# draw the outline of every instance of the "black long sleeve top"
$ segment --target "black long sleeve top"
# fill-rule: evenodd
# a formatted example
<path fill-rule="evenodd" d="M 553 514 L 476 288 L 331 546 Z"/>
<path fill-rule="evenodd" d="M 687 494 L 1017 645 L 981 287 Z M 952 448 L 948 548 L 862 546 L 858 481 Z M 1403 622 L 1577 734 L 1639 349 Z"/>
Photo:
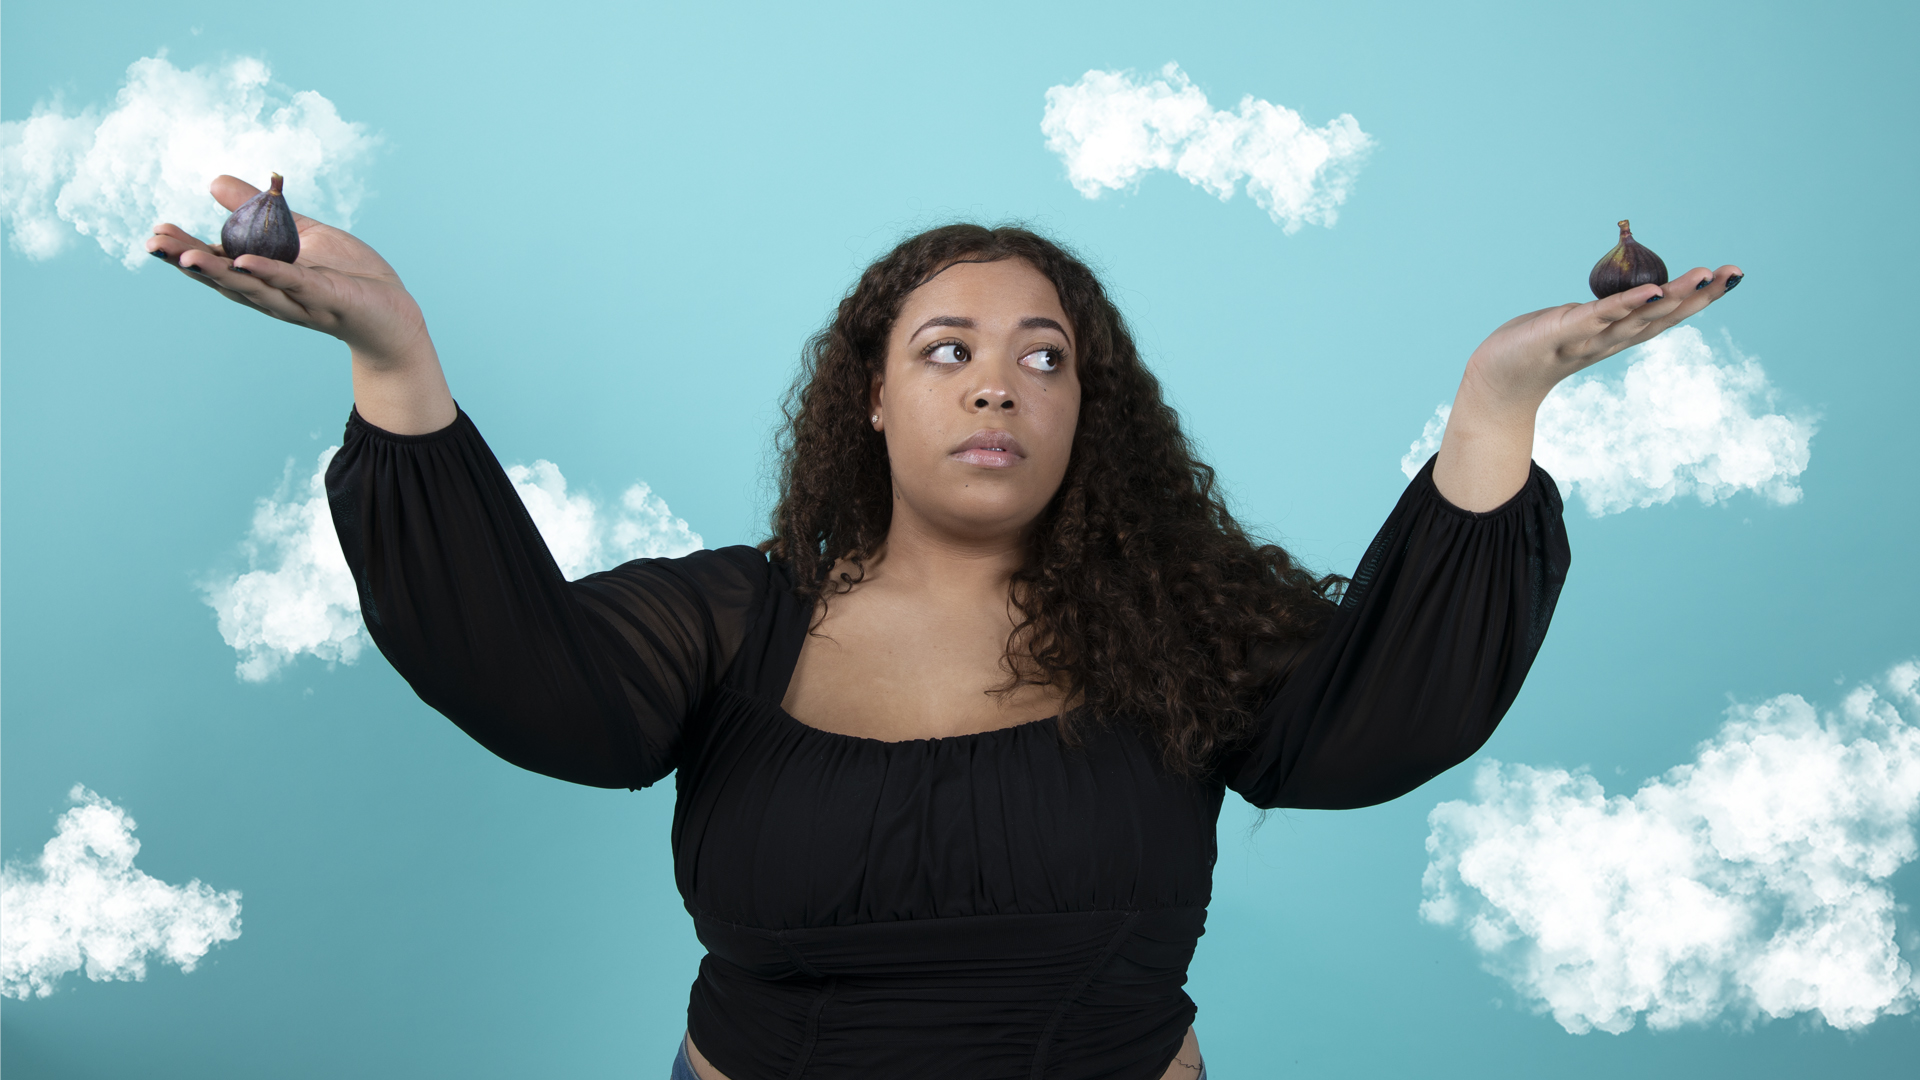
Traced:
<path fill-rule="evenodd" d="M 1538 466 L 1513 500 L 1486 514 L 1457 509 L 1435 490 L 1429 465 L 1413 479 L 1367 552 L 1339 609 L 1315 640 L 1290 651 L 1258 714 L 1258 735 L 1197 780 L 1172 774 L 1148 735 L 1125 723 L 1089 724 L 1071 747 L 1047 720 L 947 739 L 884 742 L 810 728 L 780 709 L 812 613 L 783 565 L 746 546 L 636 562 L 567 582 L 508 479 L 466 414 L 435 434 L 402 437 L 369 426 L 354 413 L 326 478 L 333 515 L 373 641 L 424 700 L 506 761 L 578 784 L 640 788 L 677 774 L 672 843 L 678 887 L 707 951 L 689 1000 L 688 1029 L 705 1056 L 734 1080 L 812 1077 L 1156 1078 L 1171 1062 L 1196 1011 L 1182 988 L 1210 898 L 1217 818 L 1228 787 L 1259 807 L 1346 808 L 1392 800 L 1475 753 L 1513 702 L 1546 631 L 1570 559 L 1557 488 Z"/>

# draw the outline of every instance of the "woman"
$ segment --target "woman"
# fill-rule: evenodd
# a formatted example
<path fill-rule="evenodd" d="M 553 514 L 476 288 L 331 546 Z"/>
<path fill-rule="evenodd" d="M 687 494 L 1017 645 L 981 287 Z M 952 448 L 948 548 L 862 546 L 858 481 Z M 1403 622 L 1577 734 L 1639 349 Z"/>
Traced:
<path fill-rule="evenodd" d="M 1183 981 L 1209 902 L 1216 819 L 1227 787 L 1261 807 L 1357 807 L 1397 797 L 1475 752 L 1512 702 L 1544 635 L 1569 561 L 1556 489 L 1529 460 L 1535 409 L 1555 382 L 1698 311 L 1741 280 L 1734 266 L 1522 316 L 1501 327 L 1470 357 L 1441 450 L 1402 497 L 1352 579 L 1315 579 L 1277 547 L 1255 545 L 1228 514 L 1092 272 L 1055 245 L 1022 230 L 951 226 L 911 238 L 869 268 L 812 344 L 790 403 L 780 499 L 766 544 L 635 563 L 566 583 L 481 436 L 451 398 L 420 312 L 388 264 L 350 235 L 302 218 L 300 263 L 226 257 L 170 225 L 157 228 L 149 250 L 240 303 L 343 339 L 352 351 L 355 408 L 327 479 L 334 517 L 374 641 L 422 697 L 507 761 L 578 783 L 639 789 L 676 772 L 676 879 L 705 947 L 675 1077 L 734 1080 L 780 1077 L 1205 1077 Z M 214 196 L 234 208 L 255 189 L 222 176 Z"/>

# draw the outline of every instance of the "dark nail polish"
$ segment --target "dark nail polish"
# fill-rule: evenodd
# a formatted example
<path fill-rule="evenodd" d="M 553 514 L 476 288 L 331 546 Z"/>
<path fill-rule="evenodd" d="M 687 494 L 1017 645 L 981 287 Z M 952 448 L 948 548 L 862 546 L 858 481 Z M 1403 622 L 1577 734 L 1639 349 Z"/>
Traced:
<path fill-rule="evenodd" d="M 1712 279 L 1704 279 L 1696 284 L 1695 291 L 1698 291 L 1706 288 L 1711 283 Z"/>
<path fill-rule="evenodd" d="M 233 272 L 251 276 L 251 272 L 237 266 L 237 265 L 230 268 Z"/>
<path fill-rule="evenodd" d="M 204 274 L 204 272 L 199 266 L 188 266 L 184 268 L 191 272 L 197 274 Z"/>
<path fill-rule="evenodd" d="M 1650 304 L 1664 299 L 1664 295 L 1656 294 L 1648 298 L 1646 303 Z"/>
<path fill-rule="evenodd" d="M 163 259 L 167 257 L 163 251 L 156 250 L 154 251 L 149 251 L 148 254 L 153 257 Z"/>
<path fill-rule="evenodd" d="M 1726 282 L 1722 293 L 1729 292 L 1739 284 L 1745 276 L 1737 274 L 1729 277 Z"/>

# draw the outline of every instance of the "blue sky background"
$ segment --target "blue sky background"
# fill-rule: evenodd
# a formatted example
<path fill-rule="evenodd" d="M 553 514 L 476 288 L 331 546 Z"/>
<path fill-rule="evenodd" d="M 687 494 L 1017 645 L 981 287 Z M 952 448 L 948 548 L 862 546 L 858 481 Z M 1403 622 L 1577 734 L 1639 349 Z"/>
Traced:
<path fill-rule="evenodd" d="M 1800 503 L 1686 500 L 1596 519 L 1569 505 L 1574 570 L 1534 675 L 1484 755 L 1541 766 L 1582 767 L 1624 792 L 1690 757 L 1729 705 L 1796 692 L 1821 707 L 1920 651 L 1917 374 L 1907 262 L 1916 245 L 1916 9 L 1910 5 L 1296 5 L 634 6 L 76 4 L 18 0 L 5 9 L 0 118 L 20 121 L 41 101 L 109 105 L 131 62 L 162 49 L 180 67 L 258 56 L 285 87 L 316 90 L 382 138 L 354 228 L 396 266 L 425 309 L 456 395 L 507 463 L 548 458 L 602 499 L 642 478 L 712 546 L 760 539 L 771 428 L 800 346 L 866 263 L 907 232 L 955 218 L 1027 220 L 1078 247 L 1101 271 L 1242 514 L 1321 568 L 1349 571 L 1405 483 L 1397 462 L 1486 332 L 1515 313 L 1585 296 L 1585 275 L 1622 215 L 1675 268 L 1738 261 L 1751 277 L 1698 323 L 1761 359 L 1784 408 L 1820 416 Z M 143 984 L 68 980 L 54 996 L 0 1006 L 0 1068 L 10 1077 L 664 1075 L 700 951 L 671 881 L 671 784 L 638 794 L 575 788 L 501 764 L 419 702 L 376 654 L 334 670 L 308 658 L 267 684 L 241 683 L 198 585 L 235 567 L 255 502 L 337 440 L 350 402 L 344 347 L 217 300 L 156 263 L 134 273 L 84 242 L 45 262 L 5 250 L 0 435 L 4 856 L 31 859 L 79 781 L 137 817 L 144 872 L 244 893 L 244 933 L 189 974 L 158 965 Z M 1846 1035 L 1811 1019 L 1576 1036 L 1531 1011 L 1456 932 L 1419 920 L 1428 811 L 1469 793 L 1470 765 L 1391 805 L 1358 812 L 1223 816 L 1215 902 L 1190 983 L 1210 1070 L 1219 1077 L 1898 1076 L 1920 1059 L 1920 1024 L 1899 1015 Z M 1242 194 L 1224 205 L 1166 172 L 1096 201 L 1078 196 L 1038 131 L 1045 90 L 1095 68 L 1151 71 L 1172 60 L 1224 108 L 1246 93 L 1296 109 L 1313 125 L 1350 112 L 1378 143 L 1336 225 L 1285 235 Z M 1920 900 L 1912 864 L 1893 879 L 1903 902 Z"/>

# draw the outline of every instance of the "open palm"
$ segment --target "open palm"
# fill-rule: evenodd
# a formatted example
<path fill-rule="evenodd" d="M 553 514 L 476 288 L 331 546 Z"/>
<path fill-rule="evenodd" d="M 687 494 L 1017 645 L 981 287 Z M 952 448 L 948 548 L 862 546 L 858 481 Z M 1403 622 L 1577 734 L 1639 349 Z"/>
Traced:
<path fill-rule="evenodd" d="M 1475 351 L 1468 365 L 1495 388 L 1523 399 L 1538 399 L 1562 379 L 1627 348 L 1645 342 L 1699 312 L 1737 286 L 1744 275 L 1738 266 L 1728 265 L 1713 271 L 1699 266 L 1662 285 L 1644 285 L 1592 302 L 1566 304 L 1530 312 L 1503 323 Z"/>
<path fill-rule="evenodd" d="M 219 246 L 206 243 L 169 222 L 156 226 L 146 249 L 230 299 L 277 319 L 326 333 L 347 343 L 359 355 L 372 362 L 395 361 L 426 340 L 426 328 L 421 312 L 393 269 L 375 250 L 345 231 L 297 214 L 293 215 L 302 245 L 293 265 L 251 254 L 229 259 Z M 259 193 L 257 187 L 223 174 L 212 183 L 211 194 L 224 207 L 232 211 Z"/>

